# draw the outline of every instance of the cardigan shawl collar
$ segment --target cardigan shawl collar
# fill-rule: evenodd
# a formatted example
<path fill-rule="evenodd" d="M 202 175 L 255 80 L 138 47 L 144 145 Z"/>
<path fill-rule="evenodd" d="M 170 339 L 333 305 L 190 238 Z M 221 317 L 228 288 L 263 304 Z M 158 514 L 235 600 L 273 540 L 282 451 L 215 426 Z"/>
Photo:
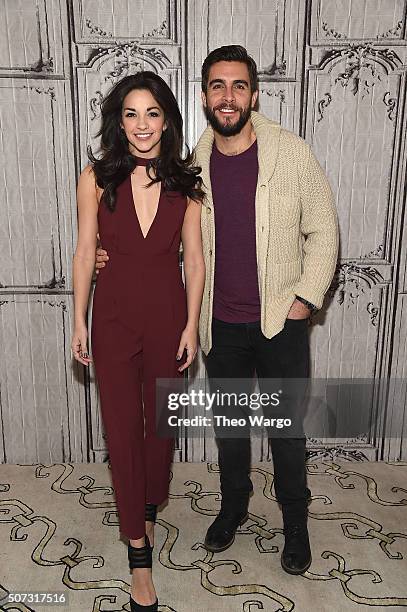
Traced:
<path fill-rule="evenodd" d="M 280 124 L 269 119 L 257 112 L 252 111 L 250 119 L 252 123 L 256 136 L 258 147 L 258 154 L 259 170 L 258 185 L 266 184 L 272 177 L 276 163 L 278 152 L 281 128 Z M 213 128 L 209 126 L 204 131 L 195 148 L 195 161 L 202 169 L 201 175 L 203 182 L 206 195 L 203 205 L 213 208 L 213 201 L 210 177 L 210 158 L 212 151 L 214 136 Z"/>

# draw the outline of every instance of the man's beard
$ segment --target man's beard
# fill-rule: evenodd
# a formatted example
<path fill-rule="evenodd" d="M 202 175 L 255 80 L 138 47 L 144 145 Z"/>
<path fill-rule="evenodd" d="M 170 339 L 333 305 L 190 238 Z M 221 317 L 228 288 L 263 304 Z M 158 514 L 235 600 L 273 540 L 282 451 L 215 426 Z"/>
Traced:
<path fill-rule="evenodd" d="M 251 108 L 249 107 L 242 109 L 231 105 L 223 104 L 217 106 L 212 110 L 207 106 L 204 108 L 206 117 L 214 131 L 225 137 L 235 136 L 240 132 L 249 120 L 251 113 Z M 238 111 L 240 115 L 236 123 L 228 123 L 224 124 L 220 122 L 215 113 L 219 108 L 229 108 Z"/>

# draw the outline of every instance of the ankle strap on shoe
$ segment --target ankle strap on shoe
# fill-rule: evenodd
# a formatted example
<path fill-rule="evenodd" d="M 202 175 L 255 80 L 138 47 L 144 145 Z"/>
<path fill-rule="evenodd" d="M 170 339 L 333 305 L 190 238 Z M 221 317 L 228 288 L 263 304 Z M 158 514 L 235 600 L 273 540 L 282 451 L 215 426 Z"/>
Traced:
<path fill-rule="evenodd" d="M 152 568 L 152 548 L 148 538 L 146 534 L 145 539 L 146 543 L 144 547 L 133 547 L 129 541 L 128 548 L 128 557 L 129 565 L 130 569 L 139 568 Z"/>
<path fill-rule="evenodd" d="M 156 522 L 157 510 L 157 505 L 148 503 L 145 506 L 145 519 L 146 521 L 150 521 L 154 523 Z"/>

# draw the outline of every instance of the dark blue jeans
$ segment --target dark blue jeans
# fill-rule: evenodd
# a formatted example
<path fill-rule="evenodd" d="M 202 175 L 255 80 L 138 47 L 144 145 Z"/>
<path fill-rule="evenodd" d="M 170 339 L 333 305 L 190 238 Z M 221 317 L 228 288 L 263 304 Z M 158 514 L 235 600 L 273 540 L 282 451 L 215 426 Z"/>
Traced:
<path fill-rule="evenodd" d="M 259 382 L 259 387 L 262 392 L 261 379 L 288 378 L 305 379 L 309 377 L 309 357 L 308 320 L 287 319 L 283 330 L 271 339 L 267 339 L 261 331 L 259 322 L 251 323 L 228 323 L 213 319 L 212 326 L 212 348 L 206 359 L 206 364 L 211 391 L 215 392 L 213 379 L 251 379 L 256 372 Z M 282 508 L 284 525 L 306 522 L 307 517 L 307 501 L 310 494 L 306 481 L 305 456 L 306 437 L 292 438 L 283 438 L 273 437 L 270 441 L 274 466 L 274 481 L 276 497 Z M 250 477 L 251 454 L 250 449 L 250 438 L 222 437 L 216 436 L 219 454 L 220 479 L 223 509 L 234 512 L 243 512 L 247 510 L 250 493 L 253 487 Z M 239 406 L 235 406 L 237 418 L 248 413 L 244 410 L 239 416 Z"/>

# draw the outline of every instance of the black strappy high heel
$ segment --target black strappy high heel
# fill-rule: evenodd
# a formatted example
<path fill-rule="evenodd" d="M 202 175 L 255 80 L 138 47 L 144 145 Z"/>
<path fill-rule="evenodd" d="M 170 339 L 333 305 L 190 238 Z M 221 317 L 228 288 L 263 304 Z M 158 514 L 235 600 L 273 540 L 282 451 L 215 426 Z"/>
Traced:
<path fill-rule="evenodd" d="M 154 523 L 155 524 L 156 523 L 157 509 L 157 505 L 148 503 L 146 503 L 145 508 L 145 521 L 150 521 Z M 155 546 L 150 547 L 153 549 L 154 547 Z"/>
<path fill-rule="evenodd" d="M 154 523 L 156 522 L 157 510 L 157 505 L 148 503 L 146 503 L 145 508 L 145 521 L 150 521 Z"/>
<path fill-rule="evenodd" d="M 145 535 L 145 547 L 134 547 L 128 542 L 128 557 L 130 570 L 137 568 L 152 568 L 152 549 L 147 535 Z M 131 612 L 158 612 L 158 598 L 152 605 L 142 605 L 138 603 L 130 596 L 130 602 Z"/>

